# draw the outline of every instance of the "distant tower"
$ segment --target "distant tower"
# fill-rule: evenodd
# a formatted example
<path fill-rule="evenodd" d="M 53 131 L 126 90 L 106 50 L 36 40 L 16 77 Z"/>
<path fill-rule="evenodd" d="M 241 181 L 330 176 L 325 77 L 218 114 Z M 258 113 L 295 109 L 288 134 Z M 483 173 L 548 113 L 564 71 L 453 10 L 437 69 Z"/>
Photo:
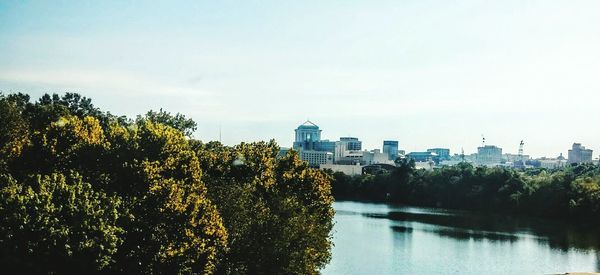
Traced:
<path fill-rule="evenodd" d="M 461 148 L 461 156 L 460 154 L 462 162 L 465 162 L 465 159 L 464 148 Z"/>
<path fill-rule="evenodd" d="M 485 138 L 483 134 L 481 135 L 482 137 L 482 147 L 485 147 Z"/>
<path fill-rule="evenodd" d="M 298 127 L 295 131 L 295 141 L 292 147 L 296 149 L 309 150 L 314 150 L 315 143 L 321 140 L 321 131 L 317 125 L 308 120 Z"/>
<path fill-rule="evenodd" d="M 522 139 L 519 145 L 518 155 L 517 159 L 514 163 L 514 167 L 517 168 L 523 168 L 525 167 L 525 163 L 523 159 L 523 152 L 524 142 Z"/>
<path fill-rule="evenodd" d="M 524 142 L 522 139 L 519 145 L 519 148 L 518 153 L 519 161 L 522 161 L 523 159 L 523 152 Z"/>

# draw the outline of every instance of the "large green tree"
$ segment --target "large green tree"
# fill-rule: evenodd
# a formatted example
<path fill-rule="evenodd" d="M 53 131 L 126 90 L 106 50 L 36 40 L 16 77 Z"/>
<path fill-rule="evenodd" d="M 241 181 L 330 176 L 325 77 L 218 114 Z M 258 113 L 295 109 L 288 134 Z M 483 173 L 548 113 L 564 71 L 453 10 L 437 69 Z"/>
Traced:
<path fill-rule="evenodd" d="M 94 107 L 90 100 L 77 94 L 46 95 L 32 104 L 26 94 L 0 95 L 0 204 L 0 262 L 12 273 L 46 273 L 200 274 L 314 274 L 329 261 L 333 210 L 330 189 L 330 177 L 320 171 L 311 169 L 293 153 L 278 159 L 279 147 L 273 142 L 260 142 L 229 147 L 216 143 L 204 143 L 189 139 L 197 123 L 180 114 L 172 115 L 166 111 L 150 112 L 133 120 L 115 116 Z"/>
<path fill-rule="evenodd" d="M 279 148 L 272 140 L 271 142 L 245 143 L 232 147 L 226 147 L 217 142 L 205 144 L 197 143 L 198 155 L 205 170 L 204 180 L 207 184 L 210 198 L 217 204 L 229 234 L 230 247 L 218 272 L 225 274 L 316 274 L 330 260 L 331 235 L 333 211 L 332 206 L 333 199 L 330 193 L 330 178 L 321 171 L 309 169 L 306 163 L 301 161 L 296 152 L 291 152 L 282 158 L 278 158 Z"/>

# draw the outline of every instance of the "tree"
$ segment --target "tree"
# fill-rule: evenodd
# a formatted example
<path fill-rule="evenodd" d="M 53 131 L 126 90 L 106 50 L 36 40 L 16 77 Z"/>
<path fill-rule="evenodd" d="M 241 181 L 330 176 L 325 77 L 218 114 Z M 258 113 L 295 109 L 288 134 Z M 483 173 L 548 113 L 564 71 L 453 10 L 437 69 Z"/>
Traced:
<path fill-rule="evenodd" d="M 203 178 L 207 185 L 210 197 L 217 205 L 229 234 L 229 249 L 217 273 L 226 274 L 314 274 L 329 261 L 331 242 L 330 234 L 333 214 L 329 177 L 320 171 L 311 169 L 294 152 L 278 160 L 279 147 L 272 141 L 247 144 L 243 143 L 233 147 L 226 147 L 217 142 L 205 144 L 194 142 L 204 171 Z"/>
<path fill-rule="evenodd" d="M 122 248 L 125 253 L 119 255 L 124 259 L 119 265 L 119 270 L 128 273 L 154 273 L 158 274 L 207 273 L 213 272 L 227 244 L 227 233 L 215 206 L 206 196 L 206 189 L 201 177 L 201 172 L 198 159 L 181 132 L 169 126 L 146 120 L 137 122 L 137 128 L 112 127 L 115 132 L 108 135 L 114 140 L 123 139 L 131 158 L 127 163 L 131 166 L 123 171 L 133 182 L 119 189 L 127 196 L 127 203 L 130 208 L 131 218 L 127 221 L 127 228 L 131 229 L 126 236 L 126 240 Z M 124 184 L 118 181 L 110 184 Z"/>
<path fill-rule="evenodd" d="M 0 244 L 0 262 L 5 272 L 16 274 L 59 273 L 73 273 L 88 274 L 108 270 L 116 260 L 114 256 L 123 239 L 124 228 L 118 225 L 118 219 L 123 216 L 121 199 L 93 190 L 90 184 L 83 182 L 81 177 L 75 172 L 65 175 L 57 173 L 46 175 L 34 175 L 25 182 L 18 182 L 7 174 L 0 175 L 0 235 L 2 240 Z"/>
<path fill-rule="evenodd" d="M 138 116 L 138 120 L 149 120 L 153 122 L 167 125 L 179 130 L 185 134 L 183 135 L 190 137 L 197 128 L 196 122 L 191 119 L 186 118 L 183 114 L 178 113 L 174 115 L 170 113 L 165 111 L 161 108 L 158 112 L 151 110 L 147 112 L 145 116 Z"/>
<path fill-rule="evenodd" d="M 76 94 L 58 95 L 44 95 L 38 102 L 30 103 L 27 95 L 0 96 L 0 174 L 0 263 L 18 273 L 86 273 L 163 274 L 217 273 L 226 274 L 316 274 L 328 261 L 330 256 L 333 209 L 329 177 L 320 171 L 311 169 L 294 153 L 278 159 L 279 147 L 272 141 L 226 147 L 218 143 L 205 144 L 189 138 L 197 124 L 183 115 L 151 111 L 133 121 L 126 118 L 113 116 L 94 107 L 89 99 Z"/>
<path fill-rule="evenodd" d="M 93 222 L 81 221 L 87 225 L 100 224 L 113 225 L 122 229 L 118 241 L 109 244 L 99 243 L 103 248 L 110 249 L 110 253 L 96 249 L 82 251 L 34 243 L 29 247 L 33 256 L 18 254 L 17 262 L 10 260 L 6 253 L 0 260 L 6 260 L 17 266 L 21 260 L 26 264 L 36 263 L 38 256 L 55 253 L 60 258 L 39 266 L 39 272 L 58 270 L 62 273 L 80 268 L 72 264 L 88 266 L 85 271 L 163 274 L 184 273 L 209 273 L 214 270 L 227 246 L 227 234 L 215 206 L 206 196 L 206 188 L 201 179 L 201 171 L 197 157 L 182 132 L 169 126 L 141 118 L 135 124 L 123 123 L 117 119 L 99 120 L 107 117 L 92 105 L 90 100 L 74 94 L 68 94 L 63 97 L 46 95 L 35 104 L 28 103 L 20 96 L 0 98 L 0 119 L 6 129 L 1 137 L 2 166 L 6 179 L 4 214 L 9 215 L 9 209 L 18 208 L 26 212 L 10 221 L 11 227 L 2 232 L 1 240 L 17 236 L 26 236 L 33 230 L 44 239 L 38 241 L 64 242 L 71 248 L 82 241 L 76 238 L 80 235 L 90 236 L 87 227 L 78 230 L 77 236 L 71 236 L 76 218 L 92 215 Z M 86 212 L 88 207 L 103 209 L 100 204 L 118 205 L 120 216 L 116 218 Z M 50 230 L 63 227 L 66 233 L 53 239 L 42 234 L 45 226 Z M 17 242 L 5 242 L 4 251 L 20 251 L 23 247 Z M 15 226 L 30 220 L 48 221 L 52 222 L 42 223 L 33 228 Z M 61 208 L 67 195 L 76 202 L 66 208 Z M 54 208 L 69 209 L 67 214 L 55 214 Z M 80 258 L 77 253 L 83 253 L 98 264 L 92 265 L 90 260 Z M 31 180 L 42 177 L 39 181 Z M 45 201 L 52 203 L 39 204 Z"/>
<path fill-rule="evenodd" d="M 6 171 L 8 162 L 20 155 L 29 142 L 29 126 L 22 116 L 24 105 L 28 97 L 21 94 L 15 95 L 10 95 L 6 97 L 0 94 L 0 172 Z"/>

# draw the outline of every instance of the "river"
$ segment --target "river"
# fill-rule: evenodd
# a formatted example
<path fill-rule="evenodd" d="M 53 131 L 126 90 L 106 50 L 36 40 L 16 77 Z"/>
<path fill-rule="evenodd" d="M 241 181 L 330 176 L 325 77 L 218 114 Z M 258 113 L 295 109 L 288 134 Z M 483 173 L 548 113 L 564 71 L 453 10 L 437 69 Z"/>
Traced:
<path fill-rule="evenodd" d="M 353 202 L 334 202 L 336 212 L 333 234 L 334 245 L 331 262 L 322 270 L 323 274 L 554 274 L 569 272 L 597 272 L 600 268 L 600 241 L 598 237 L 600 231 L 576 225 L 570 225 L 556 221 L 498 215 L 486 215 L 473 212 Z"/>

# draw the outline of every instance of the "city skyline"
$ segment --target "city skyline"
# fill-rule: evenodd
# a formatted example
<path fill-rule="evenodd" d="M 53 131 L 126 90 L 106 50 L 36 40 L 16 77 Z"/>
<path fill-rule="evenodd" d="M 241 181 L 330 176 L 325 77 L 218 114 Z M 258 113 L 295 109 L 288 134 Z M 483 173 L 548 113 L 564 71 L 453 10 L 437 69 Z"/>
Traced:
<path fill-rule="evenodd" d="M 424 148 L 420 148 L 413 150 L 409 150 L 401 146 L 401 142 L 397 140 L 381 140 L 379 147 L 362 147 L 362 151 L 379 150 L 385 154 L 385 143 L 391 141 L 398 142 L 397 149 L 405 151 L 405 153 L 416 152 L 425 152 L 437 149 L 449 149 L 450 151 L 450 156 L 458 155 L 462 154 L 463 149 L 465 155 L 477 154 L 479 148 L 481 147 L 490 146 L 497 147 L 504 150 L 503 154 L 519 155 L 519 146 L 523 140 L 517 146 L 517 150 L 513 151 L 497 144 L 490 144 L 486 138 L 484 142 L 484 136 L 482 136 L 480 140 L 481 144 L 474 149 L 474 151 L 469 151 L 464 148 L 462 148 L 456 152 L 451 149 L 454 146 L 433 146 Z M 327 131 L 321 127 L 316 123 L 310 120 L 308 120 L 298 125 L 299 126 L 308 124 L 316 126 L 319 132 L 318 140 L 334 142 L 343 138 L 348 138 L 349 136 L 330 137 L 322 133 Z M 522 152 L 524 156 L 528 156 L 534 159 L 537 158 L 555 158 L 561 156 L 566 157 L 571 150 L 571 147 L 582 143 L 574 142 L 566 149 L 566 154 L 561 152 L 556 155 L 544 155 L 538 156 L 530 154 L 526 151 Z M 364 143 L 360 136 L 352 136 L 353 138 L 357 138 L 361 143 Z M 597 160 L 600 158 L 596 155 L 592 155 L 592 160 Z M 291 148 L 294 146 L 283 146 L 279 145 L 286 148 Z M 587 148 L 592 150 L 595 148 Z M 295 139 L 298 139 L 297 134 Z"/>
<path fill-rule="evenodd" d="M 573 142 L 581 143 L 591 149 L 600 150 L 600 113 L 595 111 L 600 100 L 600 82 L 596 79 L 600 66 L 599 1 L 512 1 L 492 2 L 474 1 L 362 2 L 358 1 L 293 3 L 276 1 L 214 2 L 161 2 L 5 1 L 0 3 L 0 92 L 27 92 L 35 98 L 45 93 L 76 92 L 93 99 L 95 105 L 116 114 L 132 116 L 161 108 L 193 118 L 199 124 L 195 137 L 205 141 L 222 139 L 229 146 L 240 142 L 275 139 L 282 147 L 291 147 L 294 135 L 290 130 L 309 118 L 323 128 L 323 138 L 335 139 L 342 136 L 356 136 L 362 140 L 364 148 L 381 149 L 383 140 L 399 140 L 399 147 L 409 152 L 438 147 L 450 148 L 452 153 L 475 152 L 481 144 L 481 134 L 485 135 L 487 143 L 502 147 L 505 152 L 517 153 L 520 140 L 525 140 L 525 153 L 534 157 L 566 155 Z"/>

